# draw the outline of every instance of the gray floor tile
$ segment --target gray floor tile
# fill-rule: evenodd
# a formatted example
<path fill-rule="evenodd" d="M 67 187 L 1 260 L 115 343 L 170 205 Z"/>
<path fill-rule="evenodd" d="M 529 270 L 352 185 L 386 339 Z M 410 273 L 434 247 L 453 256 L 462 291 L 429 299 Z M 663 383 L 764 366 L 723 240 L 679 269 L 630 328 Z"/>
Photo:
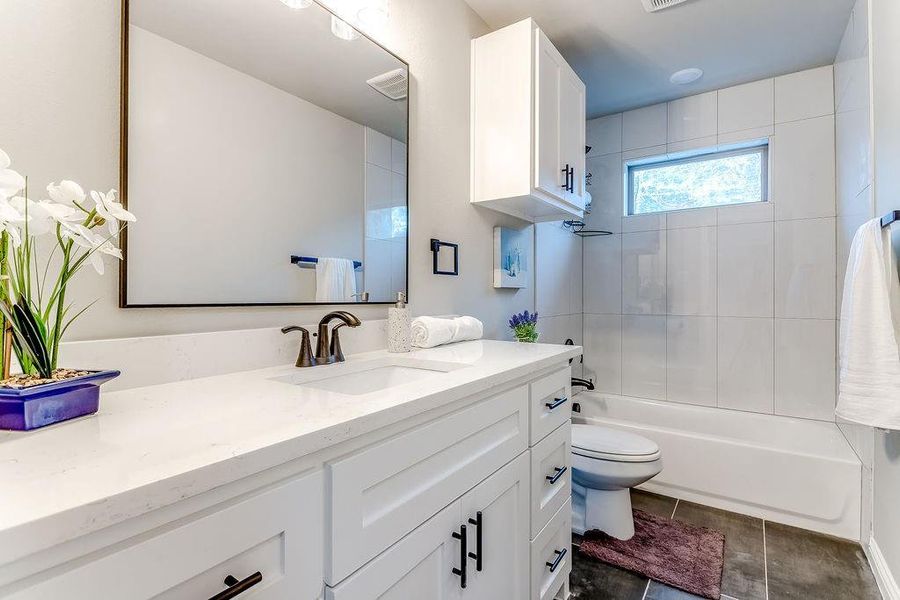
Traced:
<path fill-rule="evenodd" d="M 766 600 L 765 564 L 763 540 L 763 525 L 762 520 L 681 500 L 675 512 L 675 519 L 722 532 L 725 536 L 725 562 L 723 571 L 722 594 L 745 600 Z"/>
<path fill-rule="evenodd" d="M 767 521 L 765 525 L 769 590 L 769 600 L 799 599 L 840 600 L 852 598 L 856 600 L 876 600 L 881 598 L 878 588 L 861 547 L 855 543 Z"/>
<path fill-rule="evenodd" d="M 701 596 L 697 596 L 689 593 L 652 580 L 645 596 L 645 600 L 704 600 Z"/>
<path fill-rule="evenodd" d="M 640 510 L 658 516 L 667 518 L 671 517 L 677 501 L 676 499 L 636 489 L 632 489 L 631 494 L 632 504 L 632 508 Z"/>
<path fill-rule="evenodd" d="M 642 600 L 648 581 L 647 578 L 596 560 L 582 556 L 576 552 L 570 578 L 571 600 Z"/>

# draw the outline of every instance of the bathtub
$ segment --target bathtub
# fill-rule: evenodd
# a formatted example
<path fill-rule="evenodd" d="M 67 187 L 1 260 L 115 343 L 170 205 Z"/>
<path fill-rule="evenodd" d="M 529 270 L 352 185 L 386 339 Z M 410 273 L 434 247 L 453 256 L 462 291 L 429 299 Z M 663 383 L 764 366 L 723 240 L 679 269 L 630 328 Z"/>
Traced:
<path fill-rule="evenodd" d="M 649 491 L 857 541 L 860 536 L 861 462 L 835 424 L 817 421 L 623 397 L 597 392 L 581 392 L 573 398 L 581 407 L 581 414 L 573 414 L 574 422 L 601 425 L 633 432 L 654 440 L 662 449 L 663 473 L 640 487 Z"/>

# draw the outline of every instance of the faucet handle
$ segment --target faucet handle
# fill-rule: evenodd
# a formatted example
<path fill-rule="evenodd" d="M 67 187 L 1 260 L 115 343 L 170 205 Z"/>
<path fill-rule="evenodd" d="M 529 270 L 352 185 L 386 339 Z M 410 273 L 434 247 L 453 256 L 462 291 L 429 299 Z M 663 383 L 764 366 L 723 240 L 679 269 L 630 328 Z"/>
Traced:
<path fill-rule="evenodd" d="M 286 326 L 281 329 L 281 333 L 285 334 L 296 331 L 302 332 L 302 336 L 298 358 L 295 365 L 297 367 L 311 367 L 317 364 L 312 352 L 309 333 L 307 329 L 297 326 Z"/>

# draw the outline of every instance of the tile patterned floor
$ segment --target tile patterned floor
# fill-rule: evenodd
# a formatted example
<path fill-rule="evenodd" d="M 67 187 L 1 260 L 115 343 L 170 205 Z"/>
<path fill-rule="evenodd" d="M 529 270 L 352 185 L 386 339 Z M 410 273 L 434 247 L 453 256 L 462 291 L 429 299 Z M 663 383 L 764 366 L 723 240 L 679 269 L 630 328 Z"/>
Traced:
<path fill-rule="evenodd" d="M 725 534 L 726 542 L 721 600 L 790 600 L 794 599 L 837 600 L 880 600 L 881 596 L 860 545 L 808 531 L 697 504 L 635 490 L 632 494 L 633 507 L 653 514 L 719 530 Z M 572 600 L 697 600 L 697 596 L 667 586 L 630 572 L 581 556 L 576 551 L 571 579 Z"/>

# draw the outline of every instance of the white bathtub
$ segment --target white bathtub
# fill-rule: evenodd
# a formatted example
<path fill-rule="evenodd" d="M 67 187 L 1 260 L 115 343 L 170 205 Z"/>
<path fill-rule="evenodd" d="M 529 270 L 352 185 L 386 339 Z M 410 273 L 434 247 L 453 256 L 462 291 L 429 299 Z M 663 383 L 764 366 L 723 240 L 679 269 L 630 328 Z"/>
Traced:
<path fill-rule="evenodd" d="M 576 422 L 593 423 L 634 432 L 654 440 L 661 447 L 664 467 L 661 474 L 641 487 L 649 491 L 854 540 L 860 538 L 861 463 L 839 429 L 832 423 L 614 396 L 596 392 L 581 392 L 573 399 L 581 405 L 581 413 L 573 415 Z"/>

